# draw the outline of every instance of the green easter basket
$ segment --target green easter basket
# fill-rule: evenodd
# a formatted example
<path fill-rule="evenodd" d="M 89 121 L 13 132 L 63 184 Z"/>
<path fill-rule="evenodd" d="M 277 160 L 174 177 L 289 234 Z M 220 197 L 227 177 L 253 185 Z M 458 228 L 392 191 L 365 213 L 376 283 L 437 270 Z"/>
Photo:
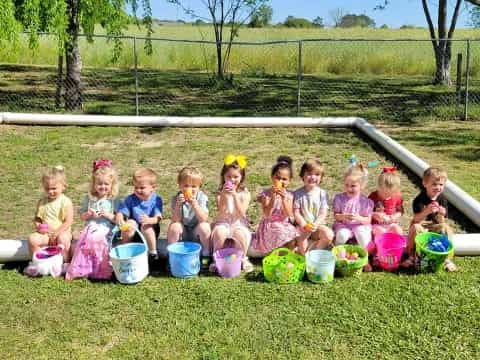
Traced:
<path fill-rule="evenodd" d="M 263 271 L 265 279 L 269 282 L 281 284 L 289 284 L 296 283 L 303 279 L 306 266 L 305 259 L 303 256 L 293 253 L 289 248 L 279 248 L 272 251 L 268 256 L 264 257 L 262 264 L 263 266 Z"/>
<path fill-rule="evenodd" d="M 332 252 L 335 257 L 335 266 L 336 270 L 340 275 L 345 277 L 354 276 L 359 276 L 362 272 L 364 266 L 368 264 L 368 255 L 367 251 L 360 246 L 356 245 L 338 245 L 333 248 Z M 355 252 L 359 254 L 359 258 L 356 260 L 339 259 L 338 254 L 341 249 L 343 249 L 349 253 Z"/>
<path fill-rule="evenodd" d="M 451 242 L 447 239 L 448 243 L 448 247 L 447 251 L 443 252 L 435 251 L 428 248 L 428 242 L 433 238 L 442 238 L 442 234 L 435 233 L 431 232 L 424 232 L 416 235 L 415 239 L 416 249 L 417 256 L 420 258 L 420 272 L 437 272 L 444 268 L 443 267 L 445 260 L 453 255 L 453 246 Z"/>

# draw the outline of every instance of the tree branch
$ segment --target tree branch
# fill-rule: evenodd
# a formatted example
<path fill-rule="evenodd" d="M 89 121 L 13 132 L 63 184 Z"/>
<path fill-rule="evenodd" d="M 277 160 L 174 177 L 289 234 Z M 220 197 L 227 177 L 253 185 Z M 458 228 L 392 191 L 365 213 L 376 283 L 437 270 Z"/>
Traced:
<path fill-rule="evenodd" d="M 461 0 L 457 0 L 457 1 L 454 12 L 452 16 L 452 18 L 450 28 L 448 32 L 448 39 L 451 39 L 455 30 L 456 24 L 459 16 L 461 4 L 462 1 Z M 480 4 L 480 0 L 478 0 L 479 2 Z"/>
<path fill-rule="evenodd" d="M 429 30 L 433 45 L 436 48 L 438 45 L 438 41 L 436 37 L 435 31 L 431 17 L 427 2 L 427 0 L 422 0 L 422 3 L 427 22 L 428 24 Z"/>

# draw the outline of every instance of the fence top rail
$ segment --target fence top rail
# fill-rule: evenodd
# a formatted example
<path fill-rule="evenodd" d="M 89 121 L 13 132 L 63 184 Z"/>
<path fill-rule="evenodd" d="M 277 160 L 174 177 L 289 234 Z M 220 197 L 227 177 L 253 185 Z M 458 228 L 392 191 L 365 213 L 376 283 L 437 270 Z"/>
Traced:
<path fill-rule="evenodd" d="M 301 39 L 283 40 L 261 41 L 234 41 L 230 43 L 233 45 L 252 45 L 254 46 L 286 44 L 308 42 L 421 42 L 444 41 L 459 42 L 480 41 L 480 38 L 462 38 L 450 39 L 446 38 L 438 39 L 423 39 L 401 38 L 386 38 L 382 39 L 376 38 L 305 38 Z M 78 34 L 79 37 L 105 38 L 110 39 L 123 39 L 148 40 L 168 42 L 205 44 L 216 45 L 217 41 L 209 40 L 179 39 L 156 37 L 149 37 L 144 36 L 128 35 L 86 34 Z M 56 36 L 56 33 L 40 32 L 37 35 Z M 219 44 L 228 45 L 230 42 L 219 42 Z M 23 33 L 27 34 L 30 32 L 25 32 Z"/>

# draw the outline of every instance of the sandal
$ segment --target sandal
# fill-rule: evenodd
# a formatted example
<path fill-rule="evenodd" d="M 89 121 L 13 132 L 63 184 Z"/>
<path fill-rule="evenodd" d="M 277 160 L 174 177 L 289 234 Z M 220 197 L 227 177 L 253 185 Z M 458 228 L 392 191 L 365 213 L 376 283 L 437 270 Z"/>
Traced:
<path fill-rule="evenodd" d="M 242 267 L 245 273 L 249 273 L 253 271 L 254 270 L 254 266 L 253 265 L 246 256 L 242 261 Z"/>
<path fill-rule="evenodd" d="M 458 268 L 452 260 L 448 259 L 447 259 L 444 264 L 444 267 L 447 272 L 454 272 L 458 271 Z"/>

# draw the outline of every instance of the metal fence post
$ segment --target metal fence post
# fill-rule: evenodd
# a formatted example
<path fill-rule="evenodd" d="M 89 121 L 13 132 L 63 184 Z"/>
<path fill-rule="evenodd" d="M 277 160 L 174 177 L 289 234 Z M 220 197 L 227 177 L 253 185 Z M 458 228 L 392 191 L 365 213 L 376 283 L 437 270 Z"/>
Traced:
<path fill-rule="evenodd" d="M 465 89 L 465 97 L 464 116 L 464 120 L 468 120 L 468 112 L 469 92 L 469 88 L 470 68 L 470 39 L 468 39 L 467 42 L 466 66 L 466 70 Z"/>
<path fill-rule="evenodd" d="M 299 40 L 298 45 L 298 59 L 297 80 L 298 83 L 297 88 L 297 116 L 300 116 L 301 102 L 301 91 L 302 71 L 302 46 L 303 42 Z"/>
<path fill-rule="evenodd" d="M 135 90 L 136 112 L 136 116 L 139 116 L 139 101 L 138 82 L 138 61 L 137 57 L 136 36 L 133 37 L 134 45 L 133 43 L 134 55 L 134 59 L 135 79 Z"/>

